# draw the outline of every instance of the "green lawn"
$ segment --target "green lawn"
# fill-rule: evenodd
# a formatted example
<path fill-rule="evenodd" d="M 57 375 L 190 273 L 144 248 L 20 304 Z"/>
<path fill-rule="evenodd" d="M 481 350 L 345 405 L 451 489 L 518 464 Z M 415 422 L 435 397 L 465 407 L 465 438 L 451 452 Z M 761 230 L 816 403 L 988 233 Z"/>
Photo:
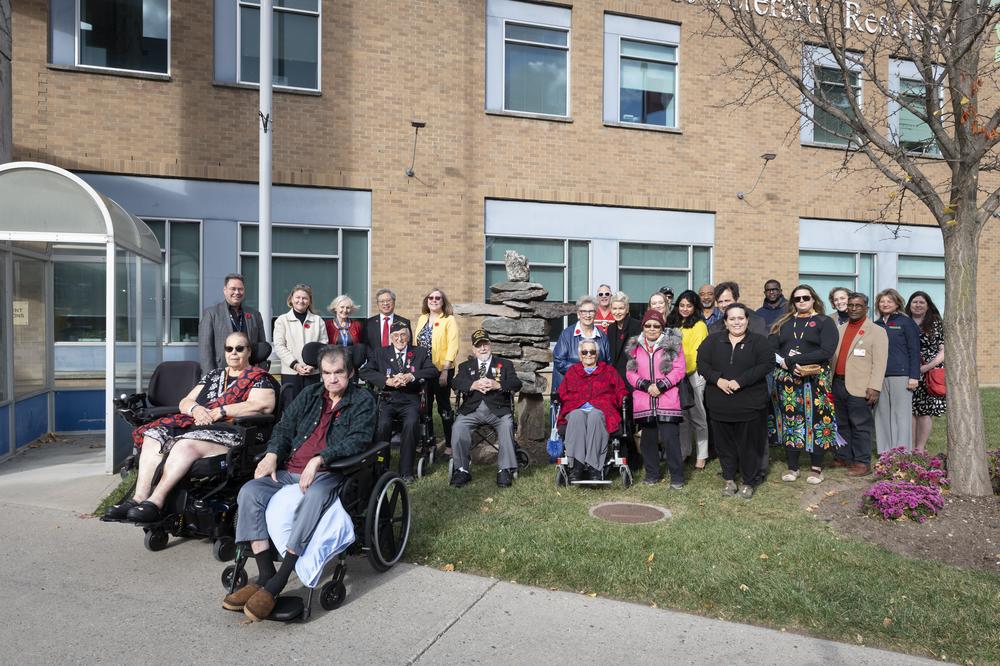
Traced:
<path fill-rule="evenodd" d="M 449 489 L 444 466 L 413 486 L 414 524 L 407 558 L 414 562 L 492 576 L 525 584 L 623 599 L 733 620 L 952 660 L 981 663 L 1000 662 L 1000 637 L 995 610 L 1000 607 L 1000 575 L 904 558 L 882 548 L 838 537 L 829 526 L 801 508 L 805 483 L 782 484 L 774 472 L 752 501 L 720 497 L 719 466 L 714 461 L 706 471 L 694 475 L 683 491 L 671 491 L 664 485 L 605 489 L 555 488 L 553 466 L 539 464 L 524 473 L 512 489 L 501 491 L 494 485 L 494 470 L 482 465 L 474 469 L 474 482 L 462 490 Z M 629 500 L 664 505 L 673 512 L 672 520 L 644 526 L 617 526 L 589 517 L 589 506 L 607 500 Z M 1000 390 L 984 390 L 984 406 L 992 447 L 1000 440 Z M 931 445 L 935 451 L 944 449 L 944 421 L 939 419 Z M 843 471 L 828 473 L 830 479 L 842 478 Z"/>

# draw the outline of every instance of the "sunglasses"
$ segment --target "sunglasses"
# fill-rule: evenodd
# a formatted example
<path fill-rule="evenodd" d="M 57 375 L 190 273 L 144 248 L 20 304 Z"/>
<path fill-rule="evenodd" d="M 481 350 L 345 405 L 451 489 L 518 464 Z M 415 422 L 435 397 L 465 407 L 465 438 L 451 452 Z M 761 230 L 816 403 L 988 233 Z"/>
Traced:
<path fill-rule="evenodd" d="M 654 322 L 649 322 L 645 324 L 644 323 L 643 328 L 654 328 L 658 329 L 663 327 L 659 324 Z"/>
<path fill-rule="evenodd" d="M 597 351 L 591 350 L 585 350 L 579 352 L 580 357 L 581 356 L 595 356 L 597 355 Z"/>
<path fill-rule="evenodd" d="M 443 299 L 443 297 L 441 296 L 428 296 L 427 299 L 429 301 L 439 301 Z"/>
<path fill-rule="evenodd" d="M 609 292 L 598 292 L 597 296 L 598 295 L 600 297 L 604 297 L 611 296 L 611 293 Z"/>
<path fill-rule="evenodd" d="M 231 353 L 234 351 L 238 353 L 242 353 L 246 351 L 247 347 L 243 345 L 238 345 L 234 347 L 232 346 L 225 346 L 224 349 L 226 353 Z"/>
<path fill-rule="evenodd" d="M 800 296 L 793 296 L 793 302 L 808 302 L 813 300 L 811 295 L 804 295 Z"/>

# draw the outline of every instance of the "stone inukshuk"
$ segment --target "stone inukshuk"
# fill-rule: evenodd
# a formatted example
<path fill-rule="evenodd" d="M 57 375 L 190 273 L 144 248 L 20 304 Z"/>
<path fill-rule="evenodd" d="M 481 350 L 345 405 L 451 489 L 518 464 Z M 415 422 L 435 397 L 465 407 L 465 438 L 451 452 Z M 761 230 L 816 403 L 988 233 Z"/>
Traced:
<path fill-rule="evenodd" d="M 549 292 L 540 283 L 530 282 L 530 270 L 525 256 L 509 250 L 504 254 L 508 280 L 490 285 L 489 303 L 461 303 L 454 306 L 456 315 L 483 316 L 481 327 L 491 335 L 493 353 L 511 360 L 523 385 L 518 401 L 519 425 L 519 438 L 538 441 L 543 440 L 548 436 L 548 417 L 544 410 L 543 397 L 548 388 L 548 378 L 540 373 L 548 368 L 552 359 L 550 347 L 548 319 L 559 318 L 576 311 L 574 304 L 544 302 Z"/>

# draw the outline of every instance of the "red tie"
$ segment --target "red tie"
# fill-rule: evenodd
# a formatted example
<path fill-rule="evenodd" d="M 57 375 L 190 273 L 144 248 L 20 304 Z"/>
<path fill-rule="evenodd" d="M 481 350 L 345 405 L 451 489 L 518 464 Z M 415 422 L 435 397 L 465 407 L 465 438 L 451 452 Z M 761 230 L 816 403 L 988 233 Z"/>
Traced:
<path fill-rule="evenodd" d="M 389 346 L 389 317 L 383 317 L 382 336 L 381 344 L 383 348 Z"/>

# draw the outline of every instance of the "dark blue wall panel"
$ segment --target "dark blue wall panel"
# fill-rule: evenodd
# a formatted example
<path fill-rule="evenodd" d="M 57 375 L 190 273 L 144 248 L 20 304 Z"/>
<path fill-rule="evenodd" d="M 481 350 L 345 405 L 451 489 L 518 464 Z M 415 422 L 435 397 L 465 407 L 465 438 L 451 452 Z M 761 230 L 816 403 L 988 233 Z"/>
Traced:
<path fill-rule="evenodd" d="M 54 432 L 66 432 L 96 430 L 103 430 L 105 426 L 105 391 L 100 389 L 81 391 L 56 391 L 54 414 L 55 419 Z"/>
<path fill-rule="evenodd" d="M 49 432 L 48 415 L 48 394 L 43 394 L 16 402 L 14 408 L 16 448 L 20 448 Z"/>

